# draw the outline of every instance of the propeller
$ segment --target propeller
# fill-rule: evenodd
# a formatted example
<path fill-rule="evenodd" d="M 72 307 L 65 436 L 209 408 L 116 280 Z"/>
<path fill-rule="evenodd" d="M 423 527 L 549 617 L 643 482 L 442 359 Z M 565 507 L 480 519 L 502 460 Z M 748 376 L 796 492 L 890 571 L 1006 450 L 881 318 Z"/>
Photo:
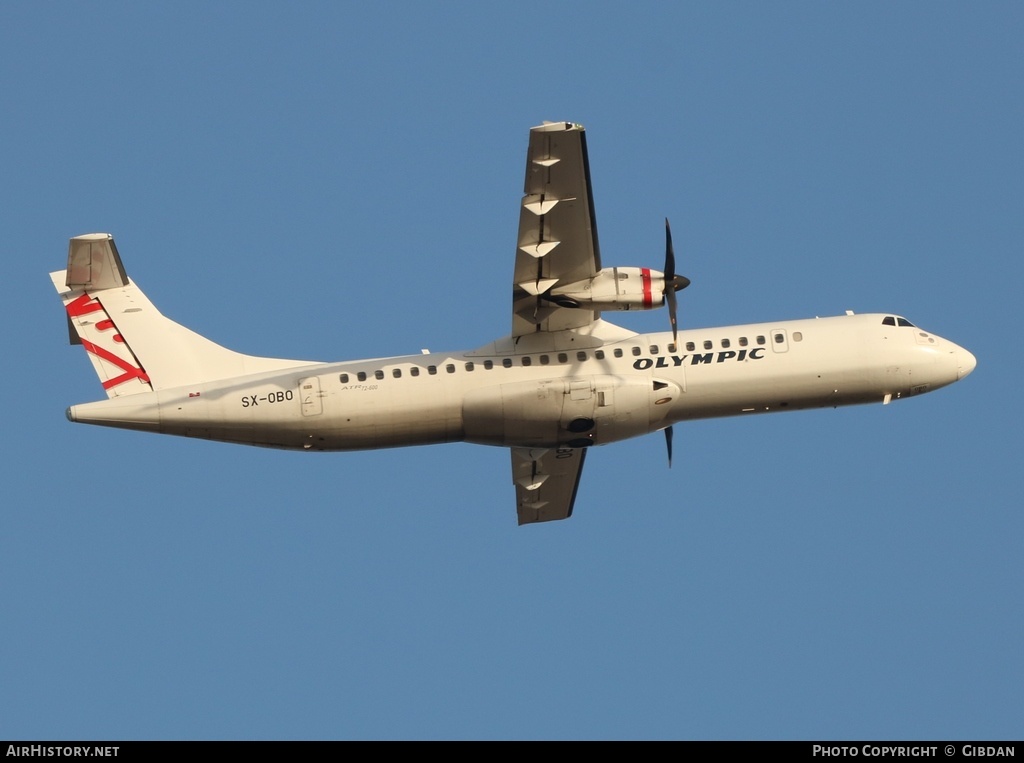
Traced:
<path fill-rule="evenodd" d="M 675 258 L 670 226 L 667 217 L 665 221 L 666 239 L 666 248 L 664 278 L 664 297 L 668 307 L 673 336 L 673 345 L 677 340 L 677 305 L 676 292 L 689 286 L 691 282 L 687 277 L 676 275 L 675 268 Z M 664 429 L 669 469 L 672 464 L 673 428 L 671 425 Z"/>
<path fill-rule="evenodd" d="M 677 305 L 676 292 L 690 285 L 690 280 L 684 276 L 677 276 L 675 272 L 675 259 L 669 222 L 667 217 L 665 221 L 666 237 L 666 250 L 664 276 L 664 297 L 668 306 L 673 335 L 673 344 L 677 338 Z"/>

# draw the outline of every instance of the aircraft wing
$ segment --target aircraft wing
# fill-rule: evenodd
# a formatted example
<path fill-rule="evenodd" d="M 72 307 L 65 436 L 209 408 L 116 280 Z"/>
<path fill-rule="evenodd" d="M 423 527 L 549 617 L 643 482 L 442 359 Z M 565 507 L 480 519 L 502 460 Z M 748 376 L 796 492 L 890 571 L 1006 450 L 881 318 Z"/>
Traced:
<path fill-rule="evenodd" d="M 591 310 L 560 307 L 540 295 L 557 284 L 566 284 L 591 278 L 601 269 L 584 127 L 567 122 L 555 122 L 533 127 L 530 132 L 524 194 L 521 207 L 513 286 L 513 336 L 583 327 L 597 320 L 600 314 Z"/>
<path fill-rule="evenodd" d="M 533 449 L 526 448 L 511 448 L 511 455 L 513 480 L 516 488 L 518 525 L 555 520 L 565 519 L 571 516 L 586 452 L 585 448 Z"/>

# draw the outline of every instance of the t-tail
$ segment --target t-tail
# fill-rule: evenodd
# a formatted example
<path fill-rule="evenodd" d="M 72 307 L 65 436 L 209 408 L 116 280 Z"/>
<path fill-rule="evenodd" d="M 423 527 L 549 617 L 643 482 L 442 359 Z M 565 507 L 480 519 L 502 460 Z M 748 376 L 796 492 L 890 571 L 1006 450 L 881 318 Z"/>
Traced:
<path fill-rule="evenodd" d="M 104 232 L 70 238 L 67 270 L 53 271 L 50 276 L 66 308 L 71 343 L 83 345 L 109 398 L 133 395 L 192 384 L 297 366 L 310 362 L 249 356 L 226 349 L 162 315 L 127 275 L 112 236 Z"/>

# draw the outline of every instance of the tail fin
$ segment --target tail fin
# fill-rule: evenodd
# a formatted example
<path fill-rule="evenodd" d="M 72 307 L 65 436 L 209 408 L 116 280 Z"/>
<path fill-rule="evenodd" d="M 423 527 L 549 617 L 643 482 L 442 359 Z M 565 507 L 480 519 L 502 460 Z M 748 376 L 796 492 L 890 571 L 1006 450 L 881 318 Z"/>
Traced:
<path fill-rule="evenodd" d="M 50 273 L 67 311 L 71 343 L 83 344 L 109 398 L 309 364 L 305 361 L 255 357 L 234 352 L 212 342 L 162 315 L 127 275 L 111 234 L 99 233 L 74 237 L 70 240 L 67 270 Z"/>

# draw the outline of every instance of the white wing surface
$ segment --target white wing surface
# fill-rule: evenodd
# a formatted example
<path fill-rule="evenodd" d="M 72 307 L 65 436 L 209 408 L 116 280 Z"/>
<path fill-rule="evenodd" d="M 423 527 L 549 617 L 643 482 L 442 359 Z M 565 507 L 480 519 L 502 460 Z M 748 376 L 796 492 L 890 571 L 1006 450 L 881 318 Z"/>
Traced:
<path fill-rule="evenodd" d="M 513 480 L 516 488 L 518 525 L 564 519 L 571 516 L 586 452 L 586 448 L 568 448 L 546 449 L 512 448 L 511 452 Z"/>
<path fill-rule="evenodd" d="M 530 130 L 524 194 L 521 208 L 514 274 L 512 337 L 518 337 L 530 334 L 580 328 L 594 323 L 600 315 L 592 310 L 561 307 L 541 296 L 556 285 L 582 281 L 593 277 L 601 268 L 596 225 L 594 218 L 584 127 L 567 122 L 544 123 Z"/>

